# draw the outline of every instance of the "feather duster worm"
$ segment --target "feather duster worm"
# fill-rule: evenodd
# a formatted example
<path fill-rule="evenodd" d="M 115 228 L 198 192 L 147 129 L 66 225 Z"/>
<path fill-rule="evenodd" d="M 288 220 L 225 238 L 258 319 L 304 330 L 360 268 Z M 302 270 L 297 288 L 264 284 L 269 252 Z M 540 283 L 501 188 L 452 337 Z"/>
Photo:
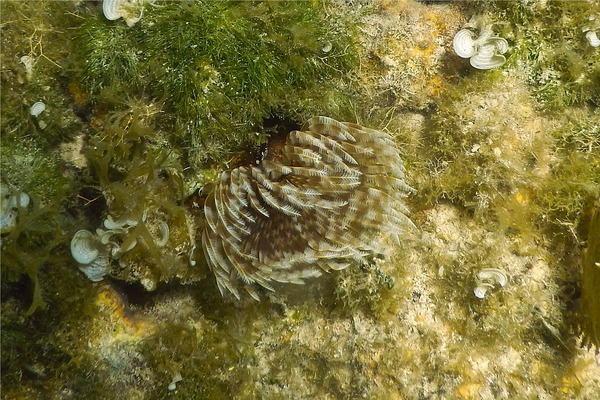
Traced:
<path fill-rule="evenodd" d="M 204 206 L 206 222 L 202 236 L 203 247 L 209 266 L 214 273 L 221 294 L 228 290 L 239 299 L 240 288 L 244 288 L 252 297 L 258 300 L 256 284 L 273 291 L 272 282 L 285 282 L 303 284 L 305 279 L 319 276 L 324 271 L 339 270 L 370 255 L 386 253 L 382 233 L 390 234 L 398 241 L 403 228 L 414 226 L 407 216 L 407 209 L 402 200 L 413 190 L 404 181 L 404 167 L 397 148 L 388 134 L 350 123 L 342 123 L 326 117 L 314 117 L 300 130 L 289 133 L 283 145 L 255 166 L 242 166 L 222 174 L 207 196 Z"/>

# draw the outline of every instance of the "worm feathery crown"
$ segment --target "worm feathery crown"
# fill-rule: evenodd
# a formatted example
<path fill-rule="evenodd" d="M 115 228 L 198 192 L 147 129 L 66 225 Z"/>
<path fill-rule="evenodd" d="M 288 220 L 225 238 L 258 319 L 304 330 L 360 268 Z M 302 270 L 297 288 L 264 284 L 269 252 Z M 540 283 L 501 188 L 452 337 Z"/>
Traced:
<path fill-rule="evenodd" d="M 404 181 L 405 170 L 396 145 L 388 134 L 351 123 L 342 123 L 326 117 L 314 117 L 299 131 L 291 131 L 278 153 L 270 155 L 255 166 L 242 166 L 221 174 L 221 180 L 215 183 L 204 204 L 206 222 L 202 238 L 204 251 L 222 295 L 226 289 L 239 299 L 239 288 L 243 287 L 253 297 L 258 300 L 254 283 L 273 291 L 272 281 L 303 284 L 305 279 L 321 275 L 322 271 L 339 270 L 372 254 L 384 254 L 385 247 L 382 232 L 390 234 L 398 241 L 403 228 L 414 226 L 406 215 L 408 211 L 402 200 L 413 190 Z"/>

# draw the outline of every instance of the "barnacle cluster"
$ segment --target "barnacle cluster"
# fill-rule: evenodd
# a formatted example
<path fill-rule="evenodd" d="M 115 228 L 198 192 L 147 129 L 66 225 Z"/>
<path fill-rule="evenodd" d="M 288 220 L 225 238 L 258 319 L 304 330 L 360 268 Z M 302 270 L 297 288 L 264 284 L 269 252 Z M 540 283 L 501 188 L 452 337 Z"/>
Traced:
<path fill-rule="evenodd" d="M 272 281 L 302 284 L 304 279 L 321 275 L 322 271 L 339 270 L 372 254 L 385 254 L 385 245 L 380 232 L 390 233 L 397 241 L 403 227 L 412 226 L 402 199 L 413 190 L 404 182 L 404 167 L 397 148 L 389 135 L 351 123 L 342 123 L 326 117 L 316 117 L 309 120 L 302 130 L 290 132 L 281 150 L 269 155 L 256 166 L 243 166 L 224 173 L 208 195 L 204 206 L 206 225 L 203 235 L 203 247 L 211 268 L 215 274 L 220 292 L 227 290 L 239 298 L 239 287 L 243 286 L 253 298 L 259 299 L 253 283 L 273 291 Z"/>
<path fill-rule="evenodd" d="M 586 26 L 582 29 L 585 34 L 585 37 L 591 46 L 595 48 L 600 46 L 600 40 L 598 37 L 598 32 L 600 29 L 600 19 L 596 15 L 592 15 L 587 19 L 590 21 L 590 25 Z"/>
<path fill-rule="evenodd" d="M 80 269 L 91 281 L 99 281 L 110 272 L 110 260 L 118 260 L 126 253 L 134 249 L 140 240 L 147 246 L 162 248 L 169 242 L 169 227 L 167 223 L 159 220 L 156 224 L 158 236 L 153 235 L 146 224 L 147 220 L 147 213 L 143 213 L 141 221 L 134 219 L 126 219 L 116 220 L 109 215 L 103 223 L 105 229 L 98 228 L 95 235 L 91 232 L 84 229 L 76 232 L 71 241 L 71 252 L 73 257 L 80 265 Z"/>
<path fill-rule="evenodd" d="M 108 272 L 109 266 L 108 252 L 101 242 L 100 238 L 96 236 L 88 230 L 80 230 L 76 232 L 71 241 L 71 253 L 73 257 L 80 265 L 80 269 L 91 281 L 96 282 L 101 281 Z"/>
<path fill-rule="evenodd" d="M 482 25 L 478 36 L 468 28 L 463 29 L 456 33 L 453 40 L 453 47 L 457 55 L 463 58 L 468 58 L 472 67 L 478 69 L 485 70 L 494 68 L 500 66 L 505 63 L 506 59 L 503 55 L 508 49 L 508 42 L 503 38 L 494 35 L 490 25 Z"/>
<path fill-rule="evenodd" d="M 10 231 L 15 226 L 19 208 L 24 209 L 29 205 L 30 198 L 28 194 L 23 192 L 19 193 L 14 193 L 5 183 L 0 183 L 0 233 L 4 233 Z"/>

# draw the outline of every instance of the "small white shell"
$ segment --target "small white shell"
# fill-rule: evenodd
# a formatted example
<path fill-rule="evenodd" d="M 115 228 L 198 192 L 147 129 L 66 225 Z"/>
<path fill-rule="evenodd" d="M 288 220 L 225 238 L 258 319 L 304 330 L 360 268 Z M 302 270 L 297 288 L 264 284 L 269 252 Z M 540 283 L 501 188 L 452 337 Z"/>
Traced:
<path fill-rule="evenodd" d="M 108 257 L 104 256 L 100 256 L 91 263 L 86 265 L 79 266 L 80 271 L 84 273 L 89 280 L 96 282 L 103 280 L 104 276 L 109 272 L 109 267 L 110 263 Z"/>
<path fill-rule="evenodd" d="M 33 61 L 34 61 L 32 57 L 28 55 L 25 55 L 20 58 L 21 63 L 23 64 L 28 78 L 31 78 L 33 71 Z"/>
<path fill-rule="evenodd" d="M 456 33 L 453 39 L 453 47 L 457 55 L 463 58 L 469 58 L 477 53 L 477 47 L 475 42 L 473 38 L 473 32 L 468 29 L 463 29 Z"/>
<path fill-rule="evenodd" d="M 331 42 L 329 41 L 325 43 L 322 49 L 322 50 L 324 53 L 328 53 L 332 50 L 333 46 Z"/>
<path fill-rule="evenodd" d="M 495 48 L 495 52 L 498 54 L 502 54 L 506 53 L 509 49 L 509 46 L 507 40 L 503 38 L 497 37 L 491 37 L 487 39 L 485 43 L 488 44 L 493 45 Z"/>
<path fill-rule="evenodd" d="M 37 117 L 46 109 L 46 105 L 43 102 L 39 101 L 38 101 L 31 106 L 30 113 L 32 116 Z"/>
<path fill-rule="evenodd" d="M 477 275 L 480 280 L 488 282 L 494 284 L 498 284 L 502 287 L 506 286 L 508 282 L 508 278 L 505 273 L 501 270 L 496 268 L 486 268 L 479 271 Z"/>
<path fill-rule="evenodd" d="M 168 243 L 169 237 L 170 232 L 168 224 L 163 221 L 159 221 L 159 227 L 161 235 L 160 239 L 156 243 L 158 247 L 164 247 Z"/>
<path fill-rule="evenodd" d="M 183 379 L 180 373 L 178 372 L 176 372 L 172 380 L 168 386 L 168 390 L 172 391 L 176 389 L 177 383 L 183 380 Z"/>
<path fill-rule="evenodd" d="M 109 20 L 116 20 L 122 17 L 122 14 L 120 10 L 119 11 L 120 5 L 120 1 L 118 0 L 103 0 L 103 13 L 105 17 Z"/>
<path fill-rule="evenodd" d="M 477 285 L 474 291 L 475 296 L 481 299 L 485 298 L 487 292 L 494 288 L 497 283 L 501 287 L 506 286 L 508 282 L 508 278 L 505 273 L 501 270 L 496 268 L 484 268 L 478 272 L 477 277 Z"/>
<path fill-rule="evenodd" d="M 594 31 L 588 31 L 585 36 L 586 38 L 589 42 L 592 47 L 599 47 L 600 45 L 600 40 L 598 37 L 597 33 Z"/>
<path fill-rule="evenodd" d="M 505 63 L 506 59 L 505 57 L 499 54 L 496 54 L 496 49 L 495 45 L 491 44 L 486 44 L 480 48 L 480 50 L 477 54 L 470 58 L 470 63 L 473 67 L 477 69 L 484 70 L 491 69 L 500 66 Z"/>
<path fill-rule="evenodd" d="M 137 226 L 137 221 L 134 219 L 130 219 L 114 220 L 112 216 L 108 215 L 104 222 L 105 229 L 118 231 L 119 230 L 124 230 L 126 231 L 132 227 Z"/>
<path fill-rule="evenodd" d="M 493 285 L 488 283 L 482 282 L 474 289 L 474 295 L 478 298 L 482 299 L 485 298 L 486 294 L 489 290 L 493 289 Z"/>
<path fill-rule="evenodd" d="M 96 232 L 102 244 L 106 245 L 110 243 L 116 243 L 110 240 L 113 235 L 120 234 L 125 234 L 126 232 L 125 230 L 121 229 L 116 229 L 104 230 L 100 228 L 96 228 Z"/>
<path fill-rule="evenodd" d="M 0 213 L 0 233 L 5 233 L 10 231 L 16 224 L 17 213 L 14 211 L 9 209 L 7 210 L 2 210 Z"/>
<path fill-rule="evenodd" d="M 106 18 L 111 21 L 123 18 L 129 27 L 133 26 L 136 23 L 141 20 L 143 13 L 143 1 L 139 0 L 103 0 L 103 13 Z"/>
<path fill-rule="evenodd" d="M 30 197 L 26 193 L 22 192 L 17 196 L 11 193 L 13 192 L 8 185 L 1 183 L 0 186 L 0 233 L 8 233 L 16 225 L 18 213 L 17 213 L 19 206 L 25 208 L 29 205 Z"/>
<path fill-rule="evenodd" d="M 86 230 L 80 230 L 76 232 L 71 241 L 71 252 L 74 259 L 81 264 L 90 264 L 100 256 L 100 252 L 103 248 L 103 247 L 98 238 L 90 232 Z"/>
<path fill-rule="evenodd" d="M 11 208 L 17 209 L 19 206 L 23 208 L 25 208 L 29 205 L 30 199 L 29 195 L 25 192 L 21 192 L 18 197 L 17 199 L 17 197 L 13 195 L 9 198 L 8 202 L 8 206 Z"/>

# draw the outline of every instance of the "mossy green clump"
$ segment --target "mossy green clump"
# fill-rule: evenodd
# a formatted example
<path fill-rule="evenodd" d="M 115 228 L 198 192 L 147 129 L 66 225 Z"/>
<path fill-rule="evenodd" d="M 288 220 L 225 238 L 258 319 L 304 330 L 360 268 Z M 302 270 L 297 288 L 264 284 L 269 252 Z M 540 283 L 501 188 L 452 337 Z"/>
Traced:
<path fill-rule="evenodd" d="M 387 291 L 394 290 L 395 282 L 394 277 L 383 270 L 379 267 L 377 261 L 369 263 L 363 263 L 359 266 L 354 266 L 341 271 L 335 275 L 336 284 L 335 287 L 335 295 L 343 307 L 344 311 L 351 313 L 357 309 L 373 311 L 377 310 L 381 303 Z"/>
<path fill-rule="evenodd" d="M 74 12 L 66 12 L 65 3 L 44 0 L 39 2 L 3 1 L 0 5 L 3 20 L 2 33 L 2 47 L 3 65 L 1 77 L 2 89 L 1 107 L 3 111 L 0 127 L 3 139 L 10 138 L 18 141 L 24 138 L 35 143 L 37 147 L 50 148 L 73 138 L 81 127 L 80 122 L 72 108 L 72 103 L 67 93 L 65 72 L 72 52 L 72 37 L 76 34 L 74 29 L 65 30 L 61 28 L 66 25 L 74 27 L 81 23 Z M 37 118 L 30 115 L 30 106 L 39 101 L 45 102 L 46 110 Z M 75 9 L 75 2 L 68 2 L 70 8 Z"/>
<path fill-rule="evenodd" d="M 320 9 L 309 2 L 228 2 L 196 1 L 192 2 L 168 2 L 155 7 L 149 6 L 140 22 L 131 28 L 122 23 L 107 21 L 100 16 L 86 23 L 79 38 L 80 45 L 79 58 L 82 62 L 80 78 L 96 99 L 110 100 L 141 91 L 165 102 L 165 110 L 170 113 L 161 123 L 172 127 L 173 140 L 187 146 L 190 164 L 194 167 L 207 160 L 219 160 L 225 154 L 257 140 L 256 131 L 260 131 L 263 120 L 274 114 L 284 117 L 304 117 L 315 112 L 328 113 L 347 103 L 347 99 L 338 92 L 338 83 L 357 61 L 352 39 L 340 23 L 340 19 L 326 20 Z M 311 100 L 312 104 L 303 109 L 298 106 L 302 98 Z"/>
<path fill-rule="evenodd" d="M 579 110 L 567 109 L 564 113 L 559 126 L 553 133 L 554 138 L 553 151 L 555 159 L 552 163 L 550 172 L 543 181 L 537 194 L 540 216 L 545 225 L 551 228 L 551 232 L 558 233 L 572 241 L 585 240 L 585 232 L 582 236 L 582 224 L 586 224 L 586 219 L 585 209 L 594 202 L 600 182 L 600 112 L 583 112 Z"/>
<path fill-rule="evenodd" d="M 509 40 L 511 46 L 509 64 L 524 71 L 529 85 L 540 106 L 546 109 L 560 109 L 564 107 L 589 103 L 600 106 L 600 93 L 597 89 L 600 84 L 600 51 L 590 45 L 585 36 L 585 31 L 594 28 L 594 20 L 600 18 L 600 4 L 592 1 L 555 1 L 535 3 L 497 1 L 484 5 L 497 15 L 498 21 L 504 21 L 500 26 L 501 36 Z"/>
<path fill-rule="evenodd" d="M 441 200 L 448 200 L 466 207 L 479 216 L 489 217 L 494 215 L 495 203 L 514 195 L 520 190 L 538 188 L 540 178 L 536 172 L 547 165 L 550 139 L 542 130 L 546 129 L 547 121 L 535 114 L 531 100 L 522 82 L 512 77 L 503 79 L 491 72 L 491 76 L 475 75 L 450 88 L 437 99 L 437 109 L 425 126 L 422 140 L 425 155 L 415 161 L 426 175 L 417 175 L 418 196 L 427 204 L 434 204 Z M 511 108 L 517 97 L 520 110 Z M 507 86 L 513 92 L 508 96 Z"/>

